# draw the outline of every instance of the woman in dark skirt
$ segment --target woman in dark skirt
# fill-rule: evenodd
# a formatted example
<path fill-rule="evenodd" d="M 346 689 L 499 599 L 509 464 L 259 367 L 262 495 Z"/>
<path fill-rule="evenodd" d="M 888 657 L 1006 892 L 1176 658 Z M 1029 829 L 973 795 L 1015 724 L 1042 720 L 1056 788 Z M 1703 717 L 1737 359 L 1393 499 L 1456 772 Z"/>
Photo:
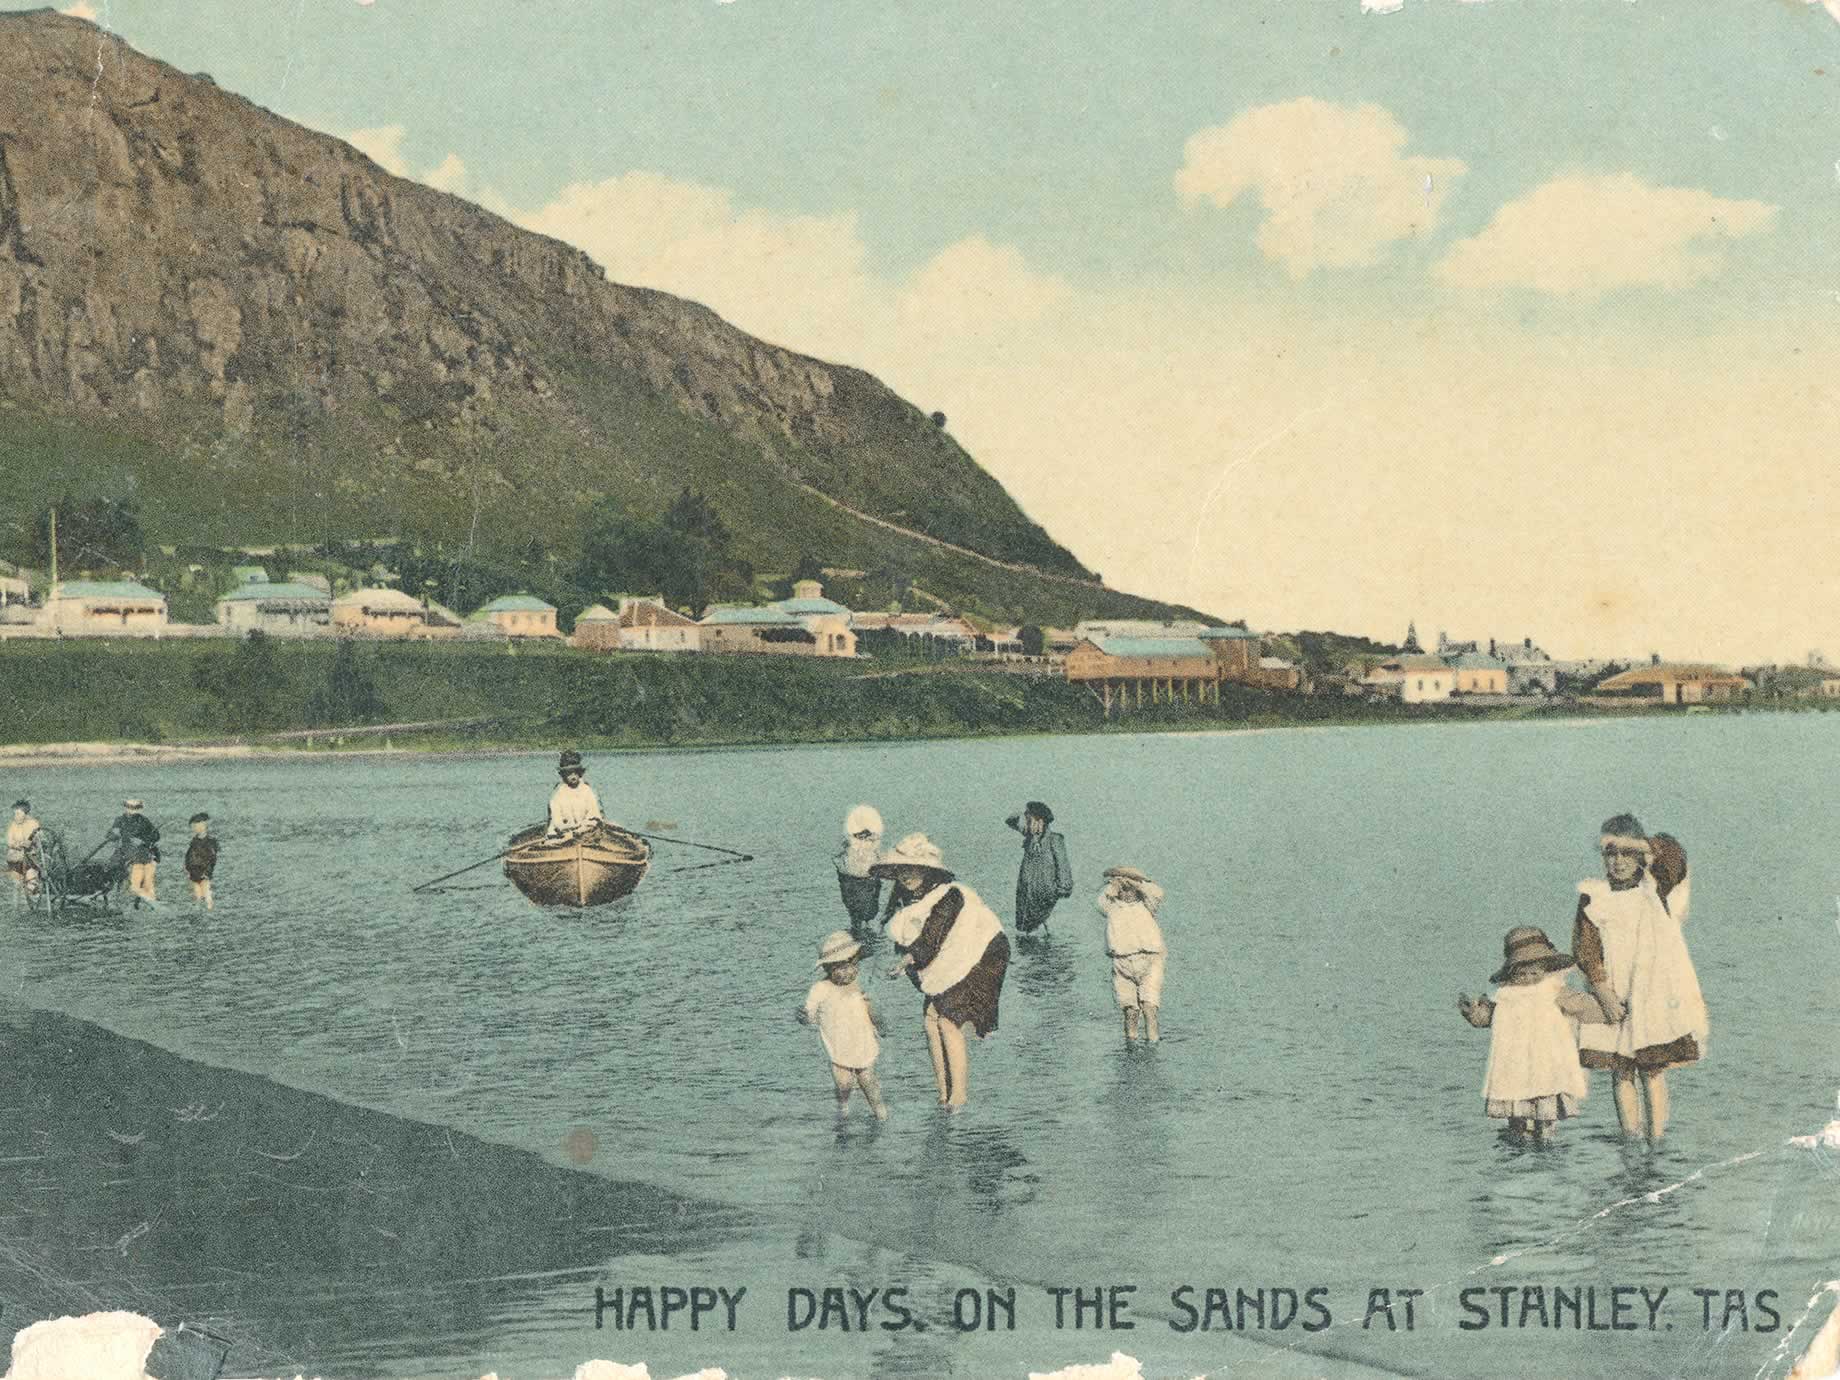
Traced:
<path fill-rule="evenodd" d="M 893 879 L 906 901 L 889 921 L 888 934 L 904 954 L 889 976 L 906 972 L 924 997 L 924 1024 L 941 1106 L 963 1107 L 968 1097 L 968 1054 L 964 1028 L 969 1025 L 981 1040 L 997 1028 L 1000 994 L 1009 959 L 1009 942 L 995 913 L 943 867 L 941 851 L 922 834 L 909 835 L 871 869 L 875 875 Z"/>

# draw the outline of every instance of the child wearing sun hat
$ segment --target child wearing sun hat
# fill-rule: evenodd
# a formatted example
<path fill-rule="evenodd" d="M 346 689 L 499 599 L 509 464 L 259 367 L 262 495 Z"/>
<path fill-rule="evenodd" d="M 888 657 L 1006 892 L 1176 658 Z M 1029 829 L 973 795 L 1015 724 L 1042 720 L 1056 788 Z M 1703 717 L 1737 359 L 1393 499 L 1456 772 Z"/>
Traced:
<path fill-rule="evenodd" d="M 888 1116 L 874 1068 L 879 1052 L 876 1019 L 867 997 L 857 981 L 863 944 L 844 931 L 835 931 L 821 942 L 817 966 L 825 975 L 813 985 L 795 1017 L 801 1024 L 816 1024 L 832 1068 L 838 1116 L 848 1115 L 851 1090 L 859 1088 L 878 1121 Z"/>
<path fill-rule="evenodd" d="M 1489 978 L 1498 987 L 1493 999 L 1459 996 L 1458 1010 L 1473 1027 L 1491 1029 L 1491 1044 L 1484 1085 L 1485 1110 L 1489 1117 L 1507 1119 L 1509 1132 L 1544 1141 L 1559 1120 L 1576 1116 L 1588 1090 L 1588 1078 L 1579 1058 L 1578 1023 L 1612 1024 L 1612 1017 L 1594 995 L 1566 988 L 1566 973 L 1575 966 L 1573 956 L 1557 951 L 1542 929 L 1517 926 L 1504 939 L 1505 964 Z"/>

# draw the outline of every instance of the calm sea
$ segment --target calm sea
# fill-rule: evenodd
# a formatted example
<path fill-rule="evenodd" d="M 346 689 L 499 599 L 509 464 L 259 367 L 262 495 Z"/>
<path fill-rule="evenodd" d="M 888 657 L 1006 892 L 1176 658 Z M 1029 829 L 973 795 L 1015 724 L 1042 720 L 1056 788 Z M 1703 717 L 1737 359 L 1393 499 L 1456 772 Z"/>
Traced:
<path fill-rule="evenodd" d="M 1015 1375 L 1128 1352 L 1152 1375 L 1780 1375 L 1776 1351 L 1840 1256 L 1833 1162 L 1783 1145 L 1834 1116 L 1840 952 L 1840 716 L 1801 715 L 1000 741 L 598 757 L 590 778 L 615 819 L 753 853 L 753 863 L 674 872 L 717 856 L 661 845 L 654 872 L 630 901 L 584 914 L 536 910 L 487 867 L 433 896 L 410 886 L 492 852 L 513 828 L 539 817 L 553 781 L 551 757 L 392 758 L 33 771 L 4 782 L 87 849 L 128 794 L 141 795 L 168 839 L 160 912 L 49 928 L 0 910 L 10 995 L 202 1061 L 537 1155 L 554 1165 L 745 1211 L 750 1225 L 714 1243 L 661 1233 L 648 1255 L 593 1259 L 466 1334 L 418 1336 L 414 1310 L 367 1308 L 367 1289 L 389 1294 L 388 1264 L 355 1265 L 314 1320 L 327 1374 L 565 1376 L 589 1356 L 649 1364 L 655 1377 L 721 1363 L 734 1375 Z M 1675 1130 L 1656 1153 L 1622 1146 L 1604 1081 L 1553 1149 L 1507 1146 L 1481 1111 L 1487 1039 L 1455 1014 L 1456 994 L 1485 992 L 1507 928 L 1537 923 L 1563 945 L 1602 819 L 1626 809 L 1684 841 L 1695 877 L 1688 937 L 1713 1017 L 1710 1058 L 1673 1078 Z M 845 924 L 829 859 L 850 805 L 875 803 L 894 838 L 920 829 L 1008 920 L 1020 845 L 1002 820 L 1032 797 L 1052 804 L 1081 881 L 1042 943 L 1016 949 L 997 1034 L 972 1050 L 971 1108 L 949 1119 L 935 1111 L 916 994 L 873 954 L 863 983 L 889 1023 L 881 1064 L 892 1120 L 837 1127 L 818 1039 L 793 1021 L 822 935 Z M 1164 885 L 1170 959 L 1160 1048 L 1123 1047 L 1093 896 L 1110 863 L 1139 865 Z M 593 1331 L 594 1282 L 606 1288 L 702 1284 L 749 1288 L 736 1334 Z M 904 1287 L 927 1330 L 839 1329 L 787 1331 L 787 1289 Z M 1193 1330 L 1173 1291 L 1260 1291 L 1320 1289 L 1333 1325 Z M 1593 1288 L 1605 1324 L 1616 1285 L 1670 1290 L 1654 1327 L 1634 1294 L 1635 1331 L 1522 1325 L 1524 1289 Z M 222 845 L 216 913 L 200 917 L 181 901 L 184 820 L 208 809 Z M 1056 1328 L 1053 1289 L 1126 1286 L 1131 1330 Z M 961 1336 L 947 1323 L 956 1291 L 1015 1288 L 1017 1326 Z M 1511 1288 L 1509 1320 L 1466 1329 L 1459 1290 Z M 454 1280 L 491 1277 L 496 1262 L 459 1252 Z M 1367 1307 L 1379 1288 L 1395 1290 L 1395 1331 Z"/>

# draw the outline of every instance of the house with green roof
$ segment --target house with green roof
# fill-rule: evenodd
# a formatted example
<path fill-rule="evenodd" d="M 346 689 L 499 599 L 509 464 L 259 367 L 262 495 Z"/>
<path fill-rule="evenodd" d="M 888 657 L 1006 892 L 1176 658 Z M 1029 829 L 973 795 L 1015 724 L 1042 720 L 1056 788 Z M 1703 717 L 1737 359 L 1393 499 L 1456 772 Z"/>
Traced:
<path fill-rule="evenodd" d="M 219 625 L 245 632 L 258 630 L 276 636 L 319 636 L 330 631 L 332 600 L 328 593 L 304 584 L 270 581 L 265 578 L 241 583 L 216 602 L 216 620 Z"/>
<path fill-rule="evenodd" d="M 1211 645 L 1197 636 L 1125 636 L 1081 637 L 1065 660 L 1065 674 L 1069 683 L 1083 686 L 1100 701 L 1107 716 L 1145 703 L 1176 702 L 1218 703 L 1222 669 Z"/>
<path fill-rule="evenodd" d="M 125 636 L 160 637 L 168 623 L 167 603 L 163 595 L 131 579 L 108 581 L 76 580 L 59 582 L 45 601 L 43 623 L 62 636 Z"/>
<path fill-rule="evenodd" d="M 511 638 L 557 638 L 561 636 L 557 623 L 557 607 L 524 592 L 497 597 L 475 612 L 470 618 L 492 623 Z"/>

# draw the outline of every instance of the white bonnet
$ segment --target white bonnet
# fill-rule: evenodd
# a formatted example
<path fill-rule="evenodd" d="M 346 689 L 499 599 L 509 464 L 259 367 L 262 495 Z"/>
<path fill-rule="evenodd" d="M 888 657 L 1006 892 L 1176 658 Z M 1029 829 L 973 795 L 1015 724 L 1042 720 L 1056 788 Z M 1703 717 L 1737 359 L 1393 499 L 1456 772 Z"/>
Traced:
<path fill-rule="evenodd" d="M 865 831 L 879 837 L 883 832 L 883 820 L 879 813 L 873 806 L 866 804 L 858 804 L 849 811 L 846 817 L 844 828 L 845 833 L 852 836 Z"/>

